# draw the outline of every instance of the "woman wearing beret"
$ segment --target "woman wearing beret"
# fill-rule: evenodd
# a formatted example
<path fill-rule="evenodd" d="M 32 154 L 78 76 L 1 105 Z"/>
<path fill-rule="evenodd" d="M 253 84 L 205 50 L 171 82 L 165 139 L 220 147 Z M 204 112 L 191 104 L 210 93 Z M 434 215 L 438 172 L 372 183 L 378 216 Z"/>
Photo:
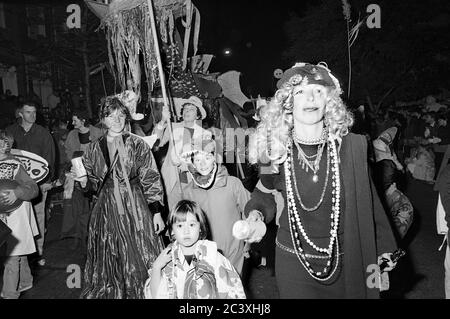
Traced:
<path fill-rule="evenodd" d="M 396 246 L 392 230 L 369 175 L 367 160 L 367 142 L 364 136 L 348 133 L 354 119 L 347 110 L 340 96 L 342 92 L 338 81 L 324 64 L 298 63 L 283 74 L 274 97 L 261 111 L 261 122 L 251 140 L 250 151 L 251 161 L 260 163 L 261 180 L 266 188 L 274 188 L 282 192 L 285 203 L 285 207 L 279 218 L 280 225 L 277 233 L 275 270 L 281 298 L 379 298 L 380 288 L 375 268 L 383 256 L 388 260 L 388 271 L 396 265 L 389 259 Z M 263 218 L 268 224 L 274 217 L 274 209 L 268 210 L 261 197 L 268 195 L 260 192 L 254 194 L 246 206 L 246 213 L 256 219 Z"/>

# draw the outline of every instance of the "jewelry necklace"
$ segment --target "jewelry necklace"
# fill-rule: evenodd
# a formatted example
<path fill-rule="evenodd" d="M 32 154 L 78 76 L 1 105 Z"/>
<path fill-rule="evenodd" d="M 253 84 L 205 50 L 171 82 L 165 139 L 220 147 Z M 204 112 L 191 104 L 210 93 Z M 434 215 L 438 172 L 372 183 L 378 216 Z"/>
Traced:
<path fill-rule="evenodd" d="M 330 230 L 330 240 L 327 248 L 318 247 L 309 237 L 306 232 L 301 221 L 300 215 L 297 209 L 295 198 L 292 187 L 291 174 L 291 169 L 293 169 L 292 142 L 288 146 L 288 159 L 285 163 L 285 174 L 288 216 L 291 238 L 296 255 L 302 265 L 312 278 L 321 281 L 325 281 L 331 278 L 338 267 L 340 251 L 338 240 L 338 229 L 340 213 L 340 179 L 338 155 L 335 141 L 330 141 L 329 146 L 331 158 L 332 182 L 333 189 L 332 192 L 332 207 L 330 217 L 331 221 Z M 315 271 L 311 266 L 302 247 L 300 236 L 316 251 L 326 255 L 327 263 L 322 271 Z M 333 251 L 336 251 L 336 262 L 332 271 L 330 272 L 333 256 Z"/>
<path fill-rule="evenodd" d="M 325 128 L 323 128 L 322 133 L 320 138 L 313 140 L 304 140 L 299 137 L 298 136 L 295 131 L 296 130 L 292 130 L 292 134 L 293 140 L 301 144 L 306 145 L 315 145 L 323 143 L 324 139 L 325 141 L 328 134 L 327 133 L 327 129 Z"/>
<path fill-rule="evenodd" d="M 292 134 L 293 140 L 297 148 L 298 152 L 298 158 L 300 162 L 303 169 L 306 169 L 306 172 L 308 172 L 308 168 L 313 171 L 313 175 L 312 179 L 314 183 L 318 183 L 318 176 L 317 172 L 318 172 L 320 166 L 320 162 L 323 152 L 324 146 L 325 146 L 328 134 L 328 130 L 324 127 L 320 138 L 316 140 L 308 141 L 303 140 L 299 138 L 293 129 Z M 307 145 L 315 145 L 320 144 L 318 148 L 317 153 L 312 155 L 307 156 L 301 147 L 300 144 Z M 312 161 L 313 157 L 316 160 Z"/>
<path fill-rule="evenodd" d="M 327 150 L 327 157 L 326 162 L 327 164 L 325 181 L 324 182 L 324 186 L 322 190 L 321 195 L 317 204 L 311 208 L 306 207 L 303 203 L 300 194 L 299 189 L 297 183 L 297 179 L 295 171 L 294 161 L 292 161 L 292 174 L 294 185 L 295 191 L 299 202 L 303 210 L 310 212 L 315 211 L 320 206 L 323 201 L 326 190 L 328 185 L 330 162 L 330 147 L 328 147 Z M 315 181 L 314 180 L 314 176 L 313 178 L 313 182 L 317 182 Z"/>
<path fill-rule="evenodd" d="M 308 172 L 308 168 L 312 170 L 313 172 L 313 177 L 312 179 L 314 183 L 318 183 L 318 175 L 317 173 L 320 167 L 320 162 L 325 144 L 326 144 L 325 141 L 319 146 L 316 154 L 308 157 L 312 158 L 316 157 L 314 161 L 310 161 L 299 144 L 295 140 L 294 142 L 298 151 L 298 159 L 300 162 L 303 169 L 307 168 L 306 169 L 306 172 Z"/>

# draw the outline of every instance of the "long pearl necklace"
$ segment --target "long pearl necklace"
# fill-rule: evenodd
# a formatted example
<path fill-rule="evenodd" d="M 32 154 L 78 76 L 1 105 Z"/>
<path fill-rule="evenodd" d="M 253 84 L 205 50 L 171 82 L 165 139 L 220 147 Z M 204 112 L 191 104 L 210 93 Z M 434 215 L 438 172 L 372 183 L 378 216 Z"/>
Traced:
<path fill-rule="evenodd" d="M 294 169 L 293 163 L 292 146 L 290 142 L 288 146 L 288 158 L 285 164 L 285 172 L 288 214 L 288 218 L 290 229 L 291 238 L 296 255 L 300 262 L 309 274 L 315 279 L 321 281 L 325 281 L 331 278 L 337 269 L 339 261 L 340 252 L 338 238 L 338 230 L 340 210 L 340 177 L 338 156 L 335 141 L 329 140 L 329 147 L 331 155 L 332 183 L 332 202 L 330 236 L 330 241 L 327 248 L 318 247 L 309 237 L 306 232 L 301 221 L 300 215 L 298 212 L 292 187 L 291 174 Z M 309 245 L 315 250 L 320 253 L 326 254 L 327 263 L 323 270 L 317 272 L 313 269 L 308 261 L 301 245 L 300 234 Z M 336 262 L 334 267 L 330 274 L 331 265 L 333 257 L 333 250 L 336 250 Z"/>

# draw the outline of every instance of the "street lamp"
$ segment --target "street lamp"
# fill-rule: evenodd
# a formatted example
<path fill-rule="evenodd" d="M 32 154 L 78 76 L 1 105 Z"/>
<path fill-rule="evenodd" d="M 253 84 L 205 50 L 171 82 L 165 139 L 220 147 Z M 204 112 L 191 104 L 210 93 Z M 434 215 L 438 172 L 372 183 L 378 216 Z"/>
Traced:
<path fill-rule="evenodd" d="M 226 50 L 225 48 L 223 52 L 224 56 L 231 56 L 232 52 L 231 49 L 227 48 Z"/>

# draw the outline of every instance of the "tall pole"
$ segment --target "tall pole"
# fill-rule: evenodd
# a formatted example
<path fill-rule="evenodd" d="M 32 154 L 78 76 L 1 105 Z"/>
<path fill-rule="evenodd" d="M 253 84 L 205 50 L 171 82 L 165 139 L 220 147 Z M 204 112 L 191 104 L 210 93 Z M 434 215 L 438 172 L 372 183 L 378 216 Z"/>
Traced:
<path fill-rule="evenodd" d="M 170 109 L 168 105 L 168 100 L 166 88 L 165 77 L 163 70 L 161 58 L 160 53 L 157 33 L 153 5 L 151 0 L 147 0 L 148 9 L 150 14 L 151 29 L 152 31 L 155 53 L 157 60 L 161 86 L 163 96 L 164 108 L 170 112 Z M 167 127 L 169 131 L 170 142 L 173 143 L 174 152 L 177 157 L 178 153 L 176 152 L 171 123 L 169 118 L 167 118 Z M 179 173 L 177 168 L 177 179 L 180 189 L 183 198 L 183 191 L 179 177 Z"/>
<path fill-rule="evenodd" d="M 348 44 L 347 42 L 348 50 L 348 85 L 347 98 L 349 101 L 350 96 L 351 88 L 352 66 L 351 57 L 351 50 L 350 37 L 349 22 L 347 19 L 347 30 Z"/>
<path fill-rule="evenodd" d="M 150 14 L 151 29 L 152 31 L 155 53 L 157 60 L 159 74 L 162 92 L 163 98 L 164 108 L 170 111 L 168 104 L 168 98 L 166 90 L 165 76 L 163 70 L 159 46 L 154 14 L 153 5 L 151 0 L 147 0 L 147 3 Z M 167 119 L 170 136 L 171 138 L 173 137 L 170 123 L 170 119 L 171 118 Z"/>
<path fill-rule="evenodd" d="M 87 50 L 88 42 L 87 32 L 88 28 L 88 10 L 84 10 L 82 30 L 85 36 L 83 36 L 82 49 L 82 53 L 84 72 L 84 76 L 85 98 L 85 105 L 87 109 L 89 115 L 91 118 L 93 114 L 92 110 L 91 99 L 90 72 L 88 56 L 88 48 Z"/>

